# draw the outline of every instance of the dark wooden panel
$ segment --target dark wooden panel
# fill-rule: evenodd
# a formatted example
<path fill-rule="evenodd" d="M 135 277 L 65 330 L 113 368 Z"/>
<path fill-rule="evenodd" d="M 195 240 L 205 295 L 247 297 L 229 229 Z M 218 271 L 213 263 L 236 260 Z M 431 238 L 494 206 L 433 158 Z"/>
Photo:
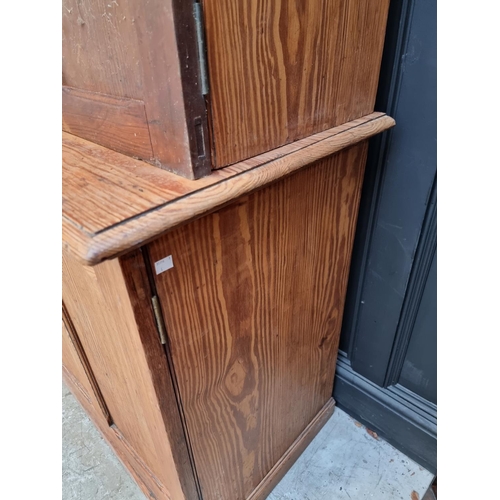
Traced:
<path fill-rule="evenodd" d="M 153 154 L 145 110 L 144 103 L 138 100 L 121 98 L 62 86 L 62 94 L 63 130 L 70 133 L 119 152 L 147 160 L 152 159 Z"/>
<path fill-rule="evenodd" d="M 210 79 L 210 97 L 216 155 L 212 163 L 218 168 L 373 112 L 378 80 L 389 0 L 310 0 L 306 2 L 293 0 L 204 0 Z"/>
<path fill-rule="evenodd" d="M 155 277 L 170 340 L 170 346 L 204 500 L 238 500 L 247 498 L 331 397 L 335 359 L 340 330 L 346 284 L 366 151 L 364 143 L 319 162 L 262 190 L 240 198 L 230 206 L 175 230 L 148 245 L 151 261 L 155 262 L 169 255 L 173 256 L 173 268 Z"/>
<path fill-rule="evenodd" d="M 112 138 L 120 143 L 119 151 L 146 159 L 154 158 L 154 165 L 192 179 L 207 175 L 211 172 L 209 138 L 205 100 L 200 90 L 198 61 L 193 12 L 194 3 L 181 0 L 149 0 L 146 5 L 141 0 L 63 0 L 63 85 L 82 90 L 100 93 L 113 97 L 137 99 L 144 102 L 150 138 L 147 147 L 152 148 L 153 154 L 149 150 L 137 153 L 135 148 L 130 151 L 123 147 L 133 139 L 128 133 Z M 100 128 L 100 118 L 93 124 L 89 115 L 84 127 L 90 129 Z M 110 147 L 114 145 L 97 141 Z"/>
<path fill-rule="evenodd" d="M 433 404 L 437 405 L 437 246 L 437 187 L 435 184 L 424 223 L 422 227 L 419 243 L 415 257 L 403 307 L 388 372 L 388 381 L 394 384 L 398 383 Z"/>
<path fill-rule="evenodd" d="M 134 16 L 129 6 L 134 3 L 129 0 L 62 0 L 62 57 L 63 85 L 119 97 L 143 99 L 143 78 Z"/>
<path fill-rule="evenodd" d="M 135 21 L 144 80 L 144 99 L 156 165 L 193 180 L 209 174 L 211 170 L 205 102 L 199 84 L 196 42 L 194 38 L 194 29 L 193 2 L 181 0 L 149 0 L 146 6 L 143 2 L 135 0 L 130 2 Z"/>
<path fill-rule="evenodd" d="M 355 372 L 346 358 L 340 355 L 336 370 L 334 394 L 338 407 L 367 426 L 415 461 L 435 474 L 437 453 L 436 438 L 437 427 L 436 422 L 436 405 L 427 404 L 410 392 L 398 387 L 381 388 Z"/>
<path fill-rule="evenodd" d="M 437 253 L 435 253 L 428 274 L 409 342 L 407 346 L 407 351 L 399 379 L 399 383 L 430 402 L 437 404 Z"/>

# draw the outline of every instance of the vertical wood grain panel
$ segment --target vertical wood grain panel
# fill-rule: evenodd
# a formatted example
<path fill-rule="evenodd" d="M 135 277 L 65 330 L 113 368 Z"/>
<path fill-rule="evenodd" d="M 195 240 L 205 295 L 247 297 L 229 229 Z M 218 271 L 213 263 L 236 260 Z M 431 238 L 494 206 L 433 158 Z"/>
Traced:
<path fill-rule="evenodd" d="M 144 79 L 144 98 L 154 156 L 156 165 L 188 178 L 194 179 L 207 175 L 211 172 L 205 101 L 199 88 L 197 55 L 194 34 L 193 2 L 181 0 L 149 0 L 145 3 L 136 0 L 131 3 L 131 10 L 134 15 Z M 194 122 L 198 123 L 198 132 Z"/>
<path fill-rule="evenodd" d="M 87 401 L 93 407 L 94 413 L 100 417 L 104 417 L 105 422 L 111 426 L 112 419 L 94 375 L 91 367 L 70 317 L 63 302 L 62 309 L 62 352 L 63 374 L 72 378 L 73 385 L 78 388 Z"/>
<path fill-rule="evenodd" d="M 173 231 L 148 245 L 152 262 L 172 254 L 174 267 L 155 278 L 168 330 L 169 340 L 204 500 L 241 500 L 247 498 L 331 397 L 334 369 L 350 258 L 366 152 L 366 142 L 317 163 L 271 186 L 241 198 L 228 207 Z"/>
<path fill-rule="evenodd" d="M 212 160 L 216 169 L 370 113 L 374 107 L 389 0 L 239 0 L 204 0 L 211 91 L 210 92 L 213 133 L 216 157 Z"/>
<path fill-rule="evenodd" d="M 76 386 L 87 401 L 91 405 L 97 410 L 98 407 L 93 396 L 93 390 L 80 358 L 77 353 L 68 333 L 68 329 L 62 320 L 62 353 L 63 375 L 65 371 L 74 379 Z"/>
<path fill-rule="evenodd" d="M 158 339 L 150 304 L 150 298 L 144 266 L 135 253 L 131 254 L 121 263 L 116 259 L 91 268 L 81 265 L 69 254 L 63 251 L 63 299 L 76 329 L 114 423 L 127 444 L 145 465 L 165 498 L 186 499 L 196 498 L 192 474 L 185 464 L 190 462 L 185 452 L 186 461 L 179 463 L 179 451 L 184 439 L 165 355 Z M 168 429 L 174 428 L 176 416 L 178 433 L 168 435 Z M 162 377 L 161 391 L 156 391 L 157 377 Z M 143 311 L 137 316 L 137 310 Z"/>
<path fill-rule="evenodd" d="M 62 326 L 62 348 L 63 378 L 70 377 L 72 385 L 77 388 L 80 394 L 92 408 L 95 415 L 104 421 L 103 425 L 109 425 L 111 419 L 106 407 L 100 399 L 100 394 L 96 393 L 95 379 L 91 380 L 88 369 L 80 353 L 77 349 L 69 333 L 69 329 L 63 319 Z"/>

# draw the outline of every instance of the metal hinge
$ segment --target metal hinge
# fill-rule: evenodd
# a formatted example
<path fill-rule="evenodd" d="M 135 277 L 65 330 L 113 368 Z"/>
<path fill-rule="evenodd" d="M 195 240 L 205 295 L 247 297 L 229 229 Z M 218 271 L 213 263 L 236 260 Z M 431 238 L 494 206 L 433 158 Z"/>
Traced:
<path fill-rule="evenodd" d="M 167 341 L 167 337 L 165 325 L 162 314 L 158 298 L 156 295 L 152 297 L 152 302 L 154 314 L 161 343 L 166 345 Z"/>
<path fill-rule="evenodd" d="M 203 12 L 201 3 L 195 1 L 194 6 L 194 14 L 195 22 L 198 53 L 198 59 L 200 75 L 200 82 L 202 95 L 208 95 L 209 91 L 208 74 L 207 68 L 206 51 L 205 38 L 204 33 Z"/>

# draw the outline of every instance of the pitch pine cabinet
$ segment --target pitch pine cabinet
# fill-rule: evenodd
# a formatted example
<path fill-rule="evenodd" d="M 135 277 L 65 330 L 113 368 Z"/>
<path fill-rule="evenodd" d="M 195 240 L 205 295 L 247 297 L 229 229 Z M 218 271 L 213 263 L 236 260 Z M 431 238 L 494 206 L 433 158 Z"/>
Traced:
<path fill-rule="evenodd" d="M 185 0 L 63 0 L 63 218 L 63 295 L 62 318 L 63 374 L 67 384 L 147 496 L 156 500 L 264 500 L 333 412 L 332 389 L 348 273 L 369 138 L 394 126 L 394 119 L 373 110 L 389 0 Z"/>
<path fill-rule="evenodd" d="M 192 179 L 208 175 L 211 171 L 243 160 L 371 113 L 374 108 L 389 0 L 147 0 L 62 0 L 63 35 L 63 130 Z"/>
<path fill-rule="evenodd" d="M 253 500 L 265 497 L 333 412 L 332 388 L 347 278 L 367 148 L 367 138 L 394 125 L 393 119 L 381 113 L 375 113 L 222 170 L 202 180 L 189 180 L 69 134 L 63 134 L 63 372 L 68 385 L 146 494 L 155 499 Z"/>

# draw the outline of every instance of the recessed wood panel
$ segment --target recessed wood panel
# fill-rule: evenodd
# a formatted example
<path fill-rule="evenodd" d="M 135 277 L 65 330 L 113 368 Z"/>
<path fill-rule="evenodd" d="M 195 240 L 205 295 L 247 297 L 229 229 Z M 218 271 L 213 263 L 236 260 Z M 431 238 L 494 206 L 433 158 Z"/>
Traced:
<path fill-rule="evenodd" d="M 203 0 L 209 63 L 211 114 L 215 152 L 212 162 L 216 169 L 370 113 L 374 108 L 389 0 Z"/>
<path fill-rule="evenodd" d="M 179 0 L 104 0 L 64 0 L 62 7 L 62 74 L 63 86 L 107 96 L 108 104 L 114 99 L 129 99 L 143 103 L 143 109 L 138 110 L 131 101 L 125 109 L 121 109 L 123 120 L 116 120 L 116 107 L 107 115 L 102 111 L 110 108 L 103 105 L 91 107 L 79 100 L 76 114 L 80 123 L 71 129 L 73 133 L 133 156 L 150 161 L 157 166 L 191 179 L 205 176 L 211 172 L 209 138 L 205 100 L 200 90 L 198 58 L 195 34 L 194 2 Z M 134 136 L 130 132 L 130 118 L 145 120 L 145 127 L 141 125 Z M 75 112 L 69 117 L 75 119 Z"/>
<path fill-rule="evenodd" d="M 130 0 L 62 0 L 62 53 L 63 85 L 120 97 L 142 99 L 144 94 L 141 62 L 137 34 L 136 21 Z"/>
<path fill-rule="evenodd" d="M 240 198 L 230 206 L 175 230 L 153 242 L 148 246 L 152 263 L 172 254 L 174 267 L 155 277 L 165 319 L 188 430 L 204 500 L 243 500 L 249 496 L 331 397 L 334 371 L 352 245 L 367 145 L 363 143 L 319 162 L 264 189 Z"/>
<path fill-rule="evenodd" d="M 63 376 L 66 380 L 70 376 L 70 384 L 78 390 L 80 396 L 84 398 L 87 404 L 91 406 L 95 415 L 109 424 L 110 420 L 110 416 L 96 384 L 88 364 L 84 356 L 82 358 L 82 352 L 77 348 L 81 347 L 75 344 L 71 334 L 69 333 L 70 325 L 66 325 L 63 319 L 62 324 L 62 352 Z"/>
<path fill-rule="evenodd" d="M 144 104 L 140 100 L 113 97 L 108 95 L 90 92 L 63 86 L 62 91 L 63 130 L 72 134 L 109 148 L 113 150 L 146 160 L 152 159 L 153 154 Z"/>

